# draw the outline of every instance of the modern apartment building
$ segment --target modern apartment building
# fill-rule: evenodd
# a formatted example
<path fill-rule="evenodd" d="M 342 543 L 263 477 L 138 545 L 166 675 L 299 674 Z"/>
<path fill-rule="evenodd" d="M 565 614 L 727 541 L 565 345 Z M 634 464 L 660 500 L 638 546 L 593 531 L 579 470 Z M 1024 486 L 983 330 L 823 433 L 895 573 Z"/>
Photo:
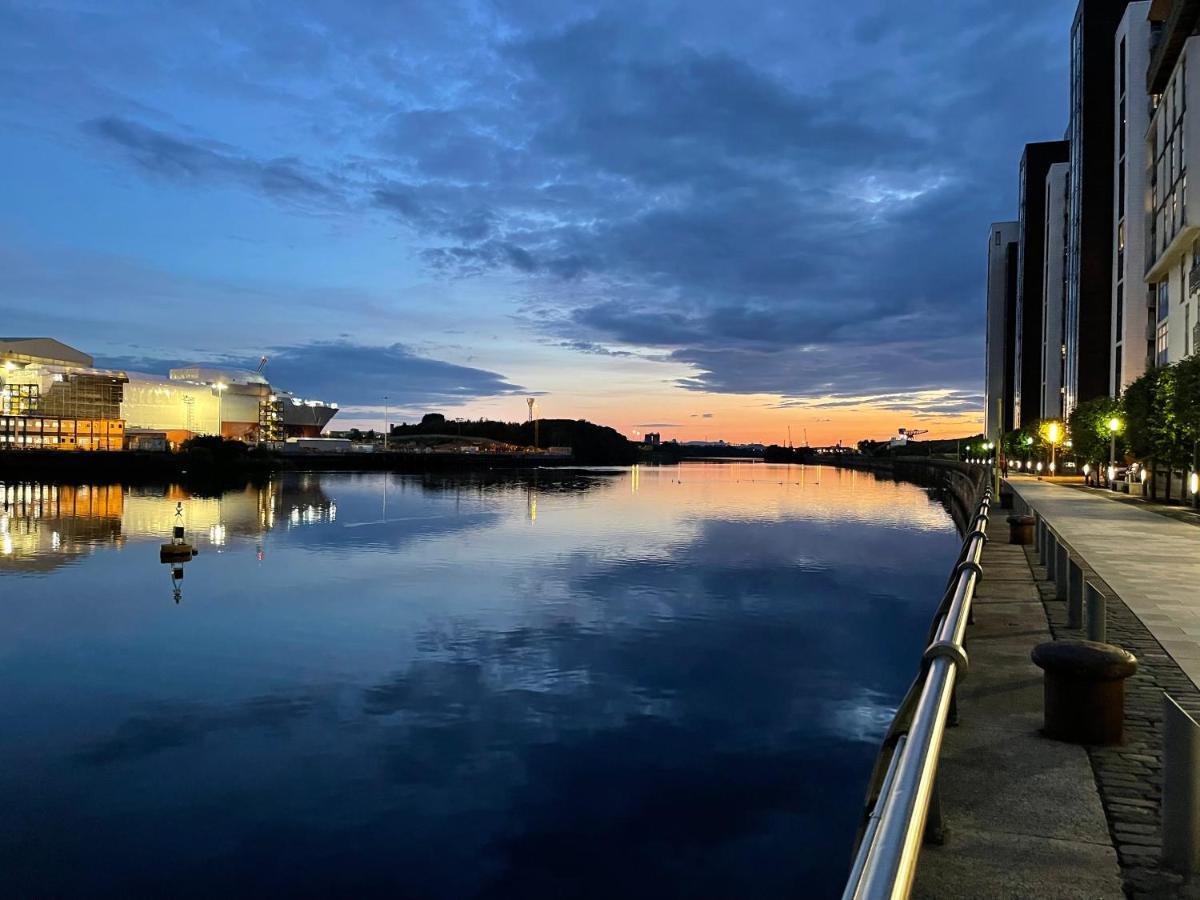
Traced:
<path fill-rule="evenodd" d="M 997 222 L 990 225 L 988 238 L 987 317 L 986 322 L 985 381 L 986 435 L 997 440 L 1002 433 L 1013 428 L 1015 312 L 1016 305 L 1019 222 Z"/>
<path fill-rule="evenodd" d="M 1065 351 L 1063 341 L 1065 323 L 1066 259 L 1069 225 L 1069 163 L 1063 162 L 1050 166 L 1045 181 L 1045 201 L 1043 281 L 1043 314 L 1041 328 L 1041 397 L 1039 413 L 1042 420 L 1062 418 L 1063 413 L 1063 387 L 1065 371 Z"/>
<path fill-rule="evenodd" d="M 1070 55 L 1069 192 L 1069 223 L 1066 288 L 1064 412 L 1069 413 L 1078 402 L 1109 394 L 1113 280 L 1112 208 L 1114 195 L 1113 166 L 1117 130 L 1115 104 L 1117 73 L 1113 62 L 1118 28 L 1129 0 L 1080 0 L 1071 29 Z"/>
<path fill-rule="evenodd" d="M 1147 327 L 1153 337 L 1149 348 L 1150 362 L 1156 365 L 1168 364 L 1196 352 L 1200 331 L 1196 295 L 1200 288 L 1200 211 L 1189 197 L 1187 179 L 1190 160 L 1200 146 L 1197 115 L 1200 74 L 1195 67 L 1200 58 L 1200 4 L 1176 0 L 1173 4 L 1153 3 L 1150 14 L 1153 42 L 1146 77 L 1146 89 L 1152 111 L 1145 141 L 1145 155 L 1151 166 L 1149 196 L 1150 220 L 1146 231 L 1148 268 L 1144 277 L 1154 296 Z"/>
<path fill-rule="evenodd" d="M 1145 90 L 1145 77 L 1150 61 L 1152 26 L 1148 19 L 1152 5 L 1150 0 L 1130 3 L 1115 33 L 1115 88 L 1113 103 L 1116 132 L 1112 178 L 1114 191 L 1111 238 L 1113 249 L 1109 395 L 1116 396 L 1144 372 L 1151 357 L 1154 334 L 1153 318 L 1148 319 L 1148 310 L 1155 306 L 1155 291 L 1144 283 L 1147 260 L 1147 236 L 1152 221 L 1147 200 L 1150 178 L 1146 141 L 1152 108 Z"/>
<path fill-rule="evenodd" d="M 1043 307 L 1046 211 L 1046 179 L 1052 165 L 1068 161 L 1069 147 L 1065 140 L 1026 144 L 1020 163 L 1018 264 L 1014 351 L 1014 428 L 1040 417 L 1042 403 Z"/>

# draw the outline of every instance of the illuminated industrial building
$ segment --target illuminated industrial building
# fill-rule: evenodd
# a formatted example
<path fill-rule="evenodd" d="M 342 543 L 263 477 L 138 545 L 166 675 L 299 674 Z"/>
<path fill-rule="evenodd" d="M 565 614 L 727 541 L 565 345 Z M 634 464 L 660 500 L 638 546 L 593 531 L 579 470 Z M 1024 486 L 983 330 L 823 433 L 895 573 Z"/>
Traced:
<path fill-rule="evenodd" d="M 127 377 L 123 372 L 95 369 L 91 357 L 52 339 L 44 338 L 0 338 L 0 449 L 121 450 L 124 442 L 124 424 L 121 412 L 123 390 Z"/>
<path fill-rule="evenodd" d="M 278 444 L 290 437 L 317 437 L 337 412 L 337 404 L 301 398 L 272 386 L 261 371 L 192 367 L 173 369 L 165 376 L 94 369 L 91 356 L 50 338 L 0 338 L 0 449 L 120 450 L 126 448 L 142 449 L 164 445 L 174 448 L 193 436 L 212 435 L 254 443 Z"/>
<path fill-rule="evenodd" d="M 199 367 L 171 369 L 167 377 L 130 373 L 121 412 L 130 429 L 165 432 L 169 443 L 174 446 L 193 435 L 215 435 L 255 443 L 279 443 L 290 437 L 316 437 L 337 412 L 337 404 L 302 399 L 273 387 L 261 373 L 242 370 Z"/>

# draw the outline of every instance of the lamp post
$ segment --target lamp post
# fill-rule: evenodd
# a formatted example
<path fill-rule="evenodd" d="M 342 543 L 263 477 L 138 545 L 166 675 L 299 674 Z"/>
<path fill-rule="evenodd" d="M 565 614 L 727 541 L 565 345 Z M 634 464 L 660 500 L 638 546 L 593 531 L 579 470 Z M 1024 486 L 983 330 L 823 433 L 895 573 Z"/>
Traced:
<path fill-rule="evenodd" d="M 387 451 L 389 447 L 388 440 L 389 440 L 388 413 L 388 406 L 389 396 L 385 394 L 383 398 L 384 402 L 384 450 Z"/>
<path fill-rule="evenodd" d="M 1120 420 L 1116 417 L 1112 417 L 1108 422 L 1108 428 L 1110 432 L 1110 463 L 1108 471 L 1109 484 L 1110 490 L 1114 489 L 1115 469 L 1115 442 L 1116 436 L 1121 426 Z"/>
<path fill-rule="evenodd" d="M 217 436 L 223 439 L 223 396 L 224 392 L 228 387 L 227 383 L 217 382 L 214 386 L 218 396 L 218 423 Z"/>
<path fill-rule="evenodd" d="M 1053 476 L 1056 471 L 1056 447 L 1060 434 L 1060 427 L 1057 421 L 1051 421 L 1048 427 L 1048 436 L 1051 448 L 1051 459 L 1049 469 L 1050 475 Z"/>

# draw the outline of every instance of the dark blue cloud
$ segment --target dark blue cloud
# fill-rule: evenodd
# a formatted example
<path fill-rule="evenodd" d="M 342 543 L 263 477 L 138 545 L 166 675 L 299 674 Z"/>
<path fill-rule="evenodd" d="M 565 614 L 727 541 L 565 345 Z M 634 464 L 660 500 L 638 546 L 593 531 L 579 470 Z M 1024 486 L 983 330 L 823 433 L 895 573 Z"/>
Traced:
<path fill-rule="evenodd" d="M 315 397 L 345 405 L 380 406 L 386 395 L 393 409 L 417 409 L 453 405 L 483 397 L 524 393 L 524 389 L 497 373 L 425 357 L 400 344 L 373 346 L 338 340 L 270 348 L 266 374 L 273 384 L 302 396 Z M 129 371 L 165 374 L 171 368 L 198 364 L 254 369 L 259 360 L 233 356 L 204 356 L 197 358 L 164 358 L 148 356 L 99 357 L 96 364 Z"/>

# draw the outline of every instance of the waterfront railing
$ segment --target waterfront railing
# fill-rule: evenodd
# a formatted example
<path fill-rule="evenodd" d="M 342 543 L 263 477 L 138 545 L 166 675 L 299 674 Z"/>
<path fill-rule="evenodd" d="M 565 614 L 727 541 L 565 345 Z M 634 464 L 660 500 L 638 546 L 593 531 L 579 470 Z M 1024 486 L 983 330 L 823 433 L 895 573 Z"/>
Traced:
<path fill-rule="evenodd" d="M 885 738 L 868 790 L 865 818 L 860 830 L 851 870 L 842 900 L 898 900 L 910 895 L 921 845 L 927 838 L 940 841 L 941 821 L 936 782 L 937 769 L 945 728 L 956 718 L 955 683 L 966 672 L 968 660 L 963 643 L 977 584 L 982 574 L 980 561 L 987 538 L 988 512 L 992 494 L 991 486 L 984 486 L 948 585 L 932 623 L 920 671 L 898 709 Z"/>

